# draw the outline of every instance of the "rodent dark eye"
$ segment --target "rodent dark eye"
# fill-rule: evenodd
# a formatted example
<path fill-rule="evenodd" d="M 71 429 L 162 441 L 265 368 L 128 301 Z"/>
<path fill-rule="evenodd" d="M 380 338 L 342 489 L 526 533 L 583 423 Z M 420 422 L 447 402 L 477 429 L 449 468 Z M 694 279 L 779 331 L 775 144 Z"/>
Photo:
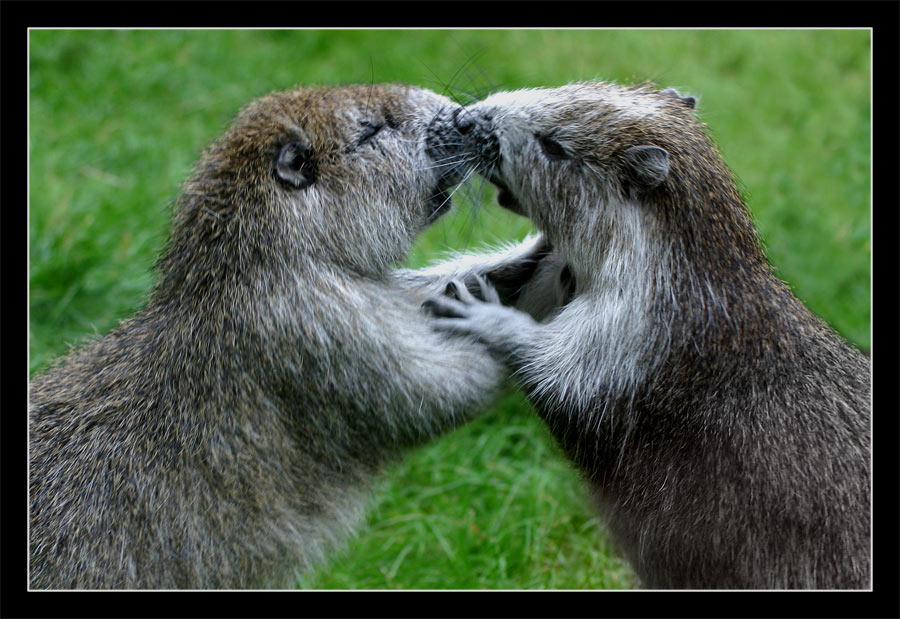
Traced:
<path fill-rule="evenodd" d="M 358 140 L 357 144 L 360 145 L 372 138 L 386 126 L 385 123 L 373 123 L 366 121 L 361 123 L 363 128 L 362 132 Z"/>
<path fill-rule="evenodd" d="M 316 172 L 311 149 L 298 142 L 290 142 L 282 147 L 279 153 L 275 168 L 275 172 L 279 179 L 297 189 L 302 189 L 312 184 L 315 180 Z"/>
<path fill-rule="evenodd" d="M 547 159 L 552 161 L 570 159 L 571 157 L 560 143 L 548 136 L 535 135 L 541 147 L 543 153 L 547 158 Z"/>

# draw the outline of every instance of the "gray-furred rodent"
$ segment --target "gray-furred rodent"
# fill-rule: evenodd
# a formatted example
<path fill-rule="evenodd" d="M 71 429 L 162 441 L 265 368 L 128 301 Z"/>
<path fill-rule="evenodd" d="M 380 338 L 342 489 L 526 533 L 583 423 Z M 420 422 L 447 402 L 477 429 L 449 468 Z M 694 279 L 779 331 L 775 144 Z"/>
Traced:
<path fill-rule="evenodd" d="M 396 275 L 390 266 L 403 259 L 417 233 L 450 208 L 446 188 L 456 181 L 454 167 L 433 161 L 425 139 L 457 105 L 427 90 L 398 85 L 298 88 L 264 97 L 245 107 L 225 134 L 205 151 L 176 206 L 169 243 L 158 264 L 159 278 L 143 309 L 110 333 L 85 345 L 33 379 L 29 389 L 30 579 L 31 588 L 238 588 L 287 585 L 294 571 L 308 566 L 349 532 L 362 515 L 367 485 L 383 464 L 403 452 L 461 424 L 479 411 L 506 377 L 506 370 L 479 344 L 432 331 L 407 278 Z"/>
<path fill-rule="evenodd" d="M 460 284 L 454 298 L 438 297 L 428 301 L 440 328 L 477 337 L 508 364 L 565 452 L 578 465 L 611 531 L 647 588 L 769 588 L 857 589 L 870 587 L 870 470 L 871 362 L 804 306 L 772 272 L 747 209 L 719 153 L 694 114 L 695 100 L 672 91 L 595 82 L 494 94 L 454 117 L 461 157 L 479 157 L 484 174 L 500 187 L 499 203 L 531 219 L 552 247 L 553 266 L 525 287 L 544 289 L 560 307 L 540 323 L 524 312 L 476 299 Z M 559 288 L 572 288 L 571 299 L 558 297 Z"/>

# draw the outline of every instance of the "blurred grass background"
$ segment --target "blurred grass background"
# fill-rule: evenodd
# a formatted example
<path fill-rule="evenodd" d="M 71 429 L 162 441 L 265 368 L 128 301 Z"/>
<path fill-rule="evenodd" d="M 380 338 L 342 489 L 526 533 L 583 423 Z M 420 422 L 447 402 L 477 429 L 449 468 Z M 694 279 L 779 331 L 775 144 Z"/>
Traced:
<path fill-rule="evenodd" d="M 870 345 L 870 38 L 867 30 L 612 30 L 403 30 L 75 31 L 31 30 L 30 39 L 29 369 L 33 373 L 87 337 L 104 333 L 137 308 L 154 280 L 152 265 L 166 238 L 171 205 L 200 150 L 220 133 L 239 108 L 257 95 L 298 85 L 401 80 L 467 99 L 498 89 L 557 85 L 576 80 L 651 81 L 699 96 L 698 110 L 740 181 L 777 272 L 813 310 L 866 352 Z M 590 507 L 576 475 L 518 393 L 511 393 L 480 419 L 413 454 L 387 472 L 372 503 L 367 528 L 318 571 L 300 576 L 299 587 L 356 589 L 629 588 L 637 584 Z M 457 194 L 458 209 L 423 235 L 407 261 L 417 267 L 451 249 L 471 249 L 502 240 L 523 238 L 531 224 L 494 206 L 492 187 Z"/>

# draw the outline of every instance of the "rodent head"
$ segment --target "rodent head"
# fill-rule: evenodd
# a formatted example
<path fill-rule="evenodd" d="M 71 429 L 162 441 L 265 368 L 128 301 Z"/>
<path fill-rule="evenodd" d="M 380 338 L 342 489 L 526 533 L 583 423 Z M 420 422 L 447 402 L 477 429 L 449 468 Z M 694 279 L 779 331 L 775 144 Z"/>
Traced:
<path fill-rule="evenodd" d="M 554 88 L 527 89 L 496 93 L 465 109 L 456 118 L 456 130 L 465 137 L 462 148 L 469 157 L 478 160 L 481 172 L 499 187 L 499 204 L 530 218 L 558 249 L 574 248 L 573 254 L 604 251 L 604 243 L 625 231 L 638 229 L 669 246 L 676 244 L 691 251 L 689 260 L 696 261 L 737 251 L 756 263 L 762 259 L 747 209 L 733 181 L 733 177 L 694 112 L 696 100 L 671 89 L 660 90 L 650 85 L 628 87 L 602 82 L 582 82 Z M 596 265 L 595 256 L 586 260 Z"/>
<path fill-rule="evenodd" d="M 426 151 L 426 137 L 434 117 L 460 107 L 446 98 L 421 88 L 395 84 L 298 88 L 261 97 L 244 108 L 223 135 L 206 150 L 192 177 L 186 184 L 175 215 L 169 254 L 183 253 L 195 260 L 208 256 L 210 269 L 258 264 L 261 272 L 271 267 L 270 261 L 313 260 L 329 261 L 355 271 L 375 273 L 404 258 L 417 233 L 449 209 L 450 201 L 446 189 L 457 181 L 456 168 L 436 166 Z M 171 256 L 162 262 L 164 271 L 174 260 Z"/>
<path fill-rule="evenodd" d="M 479 162 L 481 172 L 499 187 L 499 204 L 530 218 L 557 250 L 570 260 L 579 283 L 598 273 L 597 265 L 606 264 L 610 281 L 623 274 L 658 268 L 660 274 L 670 272 L 676 262 L 690 272 L 725 279 L 735 276 L 736 265 L 752 266 L 756 274 L 765 271 L 765 259 L 748 210 L 724 161 L 694 112 L 695 100 L 670 89 L 659 90 L 651 86 L 626 87 L 602 82 L 586 82 L 549 89 L 530 89 L 497 93 L 465 109 L 456 118 L 457 131 L 465 137 L 462 150 Z"/>
<path fill-rule="evenodd" d="M 616 198 L 625 199 L 654 189 L 668 180 L 670 169 L 670 152 L 683 134 L 692 131 L 694 98 L 682 96 L 672 89 L 660 91 L 648 87 L 626 88 L 601 82 L 573 83 L 555 89 L 529 89 L 497 93 L 467 108 L 460 115 L 461 130 L 468 138 L 468 148 L 478 153 L 484 172 L 500 187 L 500 204 L 533 219 L 539 226 L 546 221 L 548 204 L 564 211 L 567 204 L 582 208 L 587 198 L 596 197 L 598 202 Z M 557 222 L 564 212 L 555 212 L 552 219 Z"/>

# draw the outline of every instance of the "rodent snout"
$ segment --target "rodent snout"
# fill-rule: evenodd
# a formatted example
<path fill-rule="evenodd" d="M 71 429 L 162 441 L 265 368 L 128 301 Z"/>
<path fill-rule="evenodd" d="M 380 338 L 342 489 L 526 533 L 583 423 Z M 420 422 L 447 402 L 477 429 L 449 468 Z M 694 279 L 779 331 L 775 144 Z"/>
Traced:
<path fill-rule="evenodd" d="M 456 124 L 457 117 L 464 108 L 460 106 L 451 107 L 447 106 L 438 111 L 433 117 L 426 130 L 426 153 L 435 161 L 444 161 L 458 154 L 459 146 L 459 134 Z"/>
<path fill-rule="evenodd" d="M 492 116 L 481 111 L 470 108 L 459 108 L 453 112 L 452 119 L 453 125 L 457 132 L 464 136 L 468 136 L 477 127 L 479 134 L 489 135 L 492 130 L 491 124 Z"/>
<path fill-rule="evenodd" d="M 434 117 L 428 128 L 426 139 L 426 153 L 435 161 L 445 165 L 445 169 L 450 173 L 450 168 L 454 168 L 457 175 L 464 176 L 467 169 L 474 163 L 476 169 L 484 169 L 495 162 L 499 156 L 499 145 L 492 126 L 492 117 L 483 110 L 458 106 L 451 108 L 445 108 Z"/>
<path fill-rule="evenodd" d="M 453 112 L 452 119 L 453 124 L 457 131 L 462 135 L 468 134 L 475 125 L 475 121 L 472 114 L 464 108 L 460 107 Z"/>
<path fill-rule="evenodd" d="M 476 156 L 482 168 L 491 165 L 496 162 L 499 157 L 499 145 L 493 122 L 493 116 L 484 109 L 468 107 L 455 112 L 452 119 L 455 130 L 463 137 L 462 146 L 470 154 Z"/>

